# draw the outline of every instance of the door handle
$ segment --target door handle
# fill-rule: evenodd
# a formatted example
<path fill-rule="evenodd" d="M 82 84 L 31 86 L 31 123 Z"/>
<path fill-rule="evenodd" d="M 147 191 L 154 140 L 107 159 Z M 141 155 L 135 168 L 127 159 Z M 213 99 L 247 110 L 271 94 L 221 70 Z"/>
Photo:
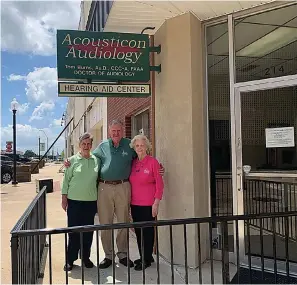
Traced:
<path fill-rule="evenodd" d="M 239 173 L 237 175 L 237 189 L 238 191 L 242 191 L 242 188 L 241 190 L 242 187 L 241 188 L 242 183 L 242 175 L 243 174 Z"/>
<path fill-rule="evenodd" d="M 239 148 L 241 145 L 241 139 L 239 137 L 237 140 L 237 147 Z"/>

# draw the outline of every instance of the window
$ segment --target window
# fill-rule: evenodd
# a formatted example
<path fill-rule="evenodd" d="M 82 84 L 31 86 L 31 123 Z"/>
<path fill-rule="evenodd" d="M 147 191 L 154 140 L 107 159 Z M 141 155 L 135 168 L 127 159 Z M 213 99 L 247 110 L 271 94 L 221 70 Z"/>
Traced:
<path fill-rule="evenodd" d="M 100 12 L 100 31 L 103 31 L 105 24 L 104 18 L 105 18 L 104 3 L 104 1 L 101 1 L 99 2 L 100 4 L 99 8 Z"/>
<path fill-rule="evenodd" d="M 227 215 L 232 215 L 233 209 L 231 180 L 229 177 L 231 173 L 231 151 L 230 96 L 229 69 L 229 59 L 228 28 L 227 21 L 213 26 L 207 27 L 206 31 L 207 45 L 208 98 L 209 130 L 209 149 L 210 171 L 211 199 L 212 216 Z"/>
<path fill-rule="evenodd" d="M 132 117 L 132 137 L 136 136 L 134 135 L 142 134 L 146 136 L 150 139 L 150 127 L 149 110 L 146 110 Z"/>
<path fill-rule="evenodd" d="M 282 8 L 249 16 L 235 21 L 235 41 L 236 63 L 236 81 L 240 82 L 264 79 L 296 74 L 297 70 L 297 60 L 296 56 L 297 42 L 297 23 L 296 19 L 297 11 L 297 4 Z"/>
<path fill-rule="evenodd" d="M 87 118 L 85 114 L 84 116 L 84 132 L 88 131 L 87 130 Z"/>
<path fill-rule="evenodd" d="M 94 5 L 90 12 L 91 18 L 89 22 L 89 26 L 88 26 L 87 30 L 92 31 L 100 31 L 100 17 L 99 15 L 100 11 L 100 7 L 98 1 L 94 2 Z"/>
<path fill-rule="evenodd" d="M 105 1 L 105 9 L 106 17 L 109 13 L 111 4 L 110 1 Z"/>
<path fill-rule="evenodd" d="M 100 30 L 99 23 L 99 18 L 100 20 L 99 13 L 99 9 L 100 11 L 99 7 L 98 2 L 96 2 L 94 14 L 93 16 L 95 24 L 95 28 L 94 31 L 98 31 Z"/>
<path fill-rule="evenodd" d="M 12 159 L 6 156 L 1 156 L 1 160 L 4 161 L 12 161 Z"/>

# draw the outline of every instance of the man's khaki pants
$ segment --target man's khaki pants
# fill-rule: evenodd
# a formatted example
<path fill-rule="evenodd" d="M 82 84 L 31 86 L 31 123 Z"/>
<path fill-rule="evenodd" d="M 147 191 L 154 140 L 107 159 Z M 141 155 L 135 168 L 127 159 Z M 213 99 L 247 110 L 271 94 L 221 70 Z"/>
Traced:
<path fill-rule="evenodd" d="M 131 187 L 129 182 L 125 182 L 121 184 L 113 185 L 100 182 L 98 188 L 98 209 L 99 221 L 101 225 L 106 224 L 113 224 L 114 214 L 116 215 L 117 221 L 119 223 L 129 223 L 129 214 L 131 194 Z M 117 255 L 119 259 L 127 257 L 127 229 L 120 229 L 118 231 L 116 240 L 118 251 Z M 112 260 L 114 258 L 112 255 L 112 235 L 111 230 L 102 230 L 101 233 L 101 239 L 103 247 L 105 253 L 105 257 Z"/>

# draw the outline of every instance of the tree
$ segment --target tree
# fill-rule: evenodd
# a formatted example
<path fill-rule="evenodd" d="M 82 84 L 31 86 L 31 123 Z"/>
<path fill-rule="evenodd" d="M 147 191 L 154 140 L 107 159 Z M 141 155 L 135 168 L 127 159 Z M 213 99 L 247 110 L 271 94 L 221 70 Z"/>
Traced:
<path fill-rule="evenodd" d="M 26 150 L 24 154 L 25 157 L 34 157 L 37 155 L 31 150 Z"/>
<path fill-rule="evenodd" d="M 64 159 L 64 149 L 61 153 L 61 158 Z"/>

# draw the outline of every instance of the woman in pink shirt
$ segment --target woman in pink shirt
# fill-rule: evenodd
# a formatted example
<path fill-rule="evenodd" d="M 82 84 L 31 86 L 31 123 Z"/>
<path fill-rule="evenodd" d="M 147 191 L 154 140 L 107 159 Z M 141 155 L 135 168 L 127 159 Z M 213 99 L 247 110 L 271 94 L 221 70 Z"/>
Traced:
<path fill-rule="evenodd" d="M 147 155 L 148 151 L 150 148 L 150 143 L 146 136 L 142 135 L 137 135 L 132 140 L 130 145 L 136 152 L 138 157 L 133 161 L 131 173 L 129 178 L 131 185 L 131 213 L 134 222 L 151 221 L 157 216 L 159 207 L 160 200 L 162 199 L 164 185 L 163 182 L 162 177 L 159 173 L 160 166 L 158 161 L 154 157 Z M 143 228 L 144 261 L 144 265 L 142 264 L 141 241 L 141 228 L 135 228 L 137 238 L 137 242 L 140 255 L 141 258 L 134 261 L 135 269 L 139 271 L 150 266 L 153 259 L 152 255 L 154 242 L 154 230 L 153 226 L 148 228 Z"/>

